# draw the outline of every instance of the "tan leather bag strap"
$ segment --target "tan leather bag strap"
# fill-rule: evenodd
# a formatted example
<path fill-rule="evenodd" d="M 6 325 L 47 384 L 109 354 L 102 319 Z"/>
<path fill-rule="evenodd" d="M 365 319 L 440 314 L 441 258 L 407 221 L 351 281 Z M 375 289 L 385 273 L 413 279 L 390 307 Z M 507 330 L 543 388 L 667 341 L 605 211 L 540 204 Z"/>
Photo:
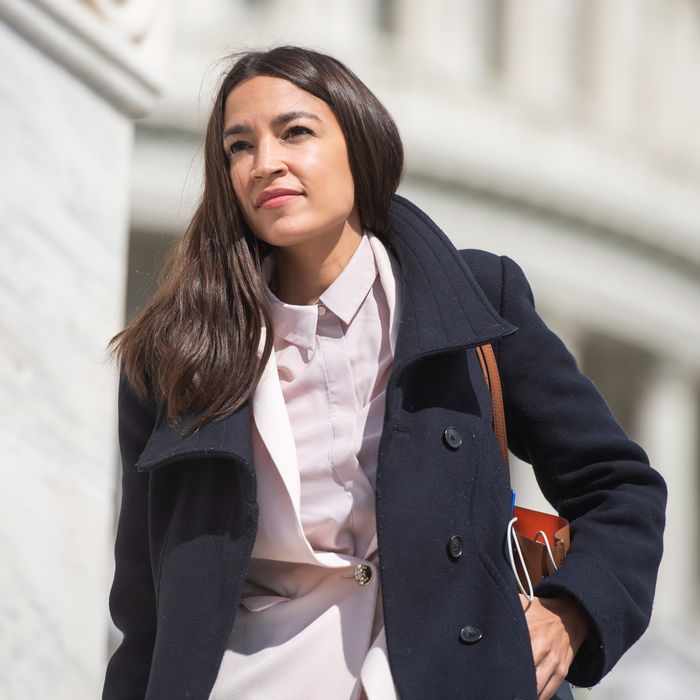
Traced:
<path fill-rule="evenodd" d="M 491 394 L 493 410 L 493 429 L 499 445 L 505 465 L 509 470 L 509 456 L 507 442 L 506 424 L 500 377 L 494 351 L 489 343 L 475 348 L 488 386 Z"/>

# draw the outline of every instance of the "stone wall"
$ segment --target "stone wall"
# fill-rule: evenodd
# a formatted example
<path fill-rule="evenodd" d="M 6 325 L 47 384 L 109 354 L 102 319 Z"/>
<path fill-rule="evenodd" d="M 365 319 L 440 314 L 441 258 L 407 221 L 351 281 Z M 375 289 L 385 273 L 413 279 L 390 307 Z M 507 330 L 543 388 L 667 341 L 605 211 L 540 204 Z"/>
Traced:
<path fill-rule="evenodd" d="M 128 191 L 133 129 L 131 115 L 143 110 L 156 91 L 148 73 L 129 65 L 129 42 L 113 37 L 109 25 L 86 3 L 6 2 L 0 4 L 0 177 L 0 467 L 2 474 L 0 512 L 0 697 L 7 699 L 87 700 L 100 696 L 108 639 L 107 597 L 111 578 L 116 474 L 116 376 L 106 359 L 105 344 L 123 323 L 129 212 Z"/>

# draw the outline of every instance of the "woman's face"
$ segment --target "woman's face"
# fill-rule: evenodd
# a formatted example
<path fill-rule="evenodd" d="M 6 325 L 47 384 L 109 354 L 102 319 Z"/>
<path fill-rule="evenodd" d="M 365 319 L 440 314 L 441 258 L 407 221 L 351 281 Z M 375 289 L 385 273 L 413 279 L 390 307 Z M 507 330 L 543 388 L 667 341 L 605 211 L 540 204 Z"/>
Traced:
<path fill-rule="evenodd" d="M 224 113 L 224 147 L 230 159 L 229 173 L 234 192 L 248 224 L 255 235 L 274 246 L 289 246 L 305 242 L 325 233 L 340 235 L 346 232 L 360 232 L 359 216 L 355 204 L 355 193 L 345 139 L 334 114 L 326 103 L 285 80 L 273 77 L 259 76 L 240 83 L 227 96 Z"/>

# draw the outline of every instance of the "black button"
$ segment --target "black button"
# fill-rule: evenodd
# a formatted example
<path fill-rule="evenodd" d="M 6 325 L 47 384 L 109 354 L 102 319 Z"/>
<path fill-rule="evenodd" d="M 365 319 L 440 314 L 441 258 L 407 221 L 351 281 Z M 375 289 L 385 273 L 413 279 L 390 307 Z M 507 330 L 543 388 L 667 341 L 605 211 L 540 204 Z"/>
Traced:
<path fill-rule="evenodd" d="M 461 537 L 457 535 L 454 535 L 450 537 L 448 544 L 448 550 L 450 557 L 454 559 L 458 559 L 462 555 L 463 551 L 463 541 Z"/>
<path fill-rule="evenodd" d="M 462 438 L 460 434 L 456 428 L 452 427 L 449 427 L 444 430 L 443 439 L 445 443 L 450 449 L 457 450 L 462 444 Z"/>
<path fill-rule="evenodd" d="M 460 635 L 460 639 L 464 642 L 468 644 L 473 644 L 477 642 L 482 639 L 483 635 L 482 631 L 477 627 L 473 625 L 467 625 L 461 630 Z"/>

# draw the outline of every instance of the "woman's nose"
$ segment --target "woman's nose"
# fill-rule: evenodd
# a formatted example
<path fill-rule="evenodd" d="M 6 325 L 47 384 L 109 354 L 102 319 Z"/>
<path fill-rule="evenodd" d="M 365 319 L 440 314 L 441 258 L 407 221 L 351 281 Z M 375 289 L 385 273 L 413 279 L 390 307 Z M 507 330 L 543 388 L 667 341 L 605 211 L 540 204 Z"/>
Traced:
<path fill-rule="evenodd" d="M 261 179 L 273 175 L 286 173 L 287 167 L 281 154 L 279 149 L 276 145 L 269 142 L 261 142 L 256 150 L 251 175 L 254 179 Z"/>

